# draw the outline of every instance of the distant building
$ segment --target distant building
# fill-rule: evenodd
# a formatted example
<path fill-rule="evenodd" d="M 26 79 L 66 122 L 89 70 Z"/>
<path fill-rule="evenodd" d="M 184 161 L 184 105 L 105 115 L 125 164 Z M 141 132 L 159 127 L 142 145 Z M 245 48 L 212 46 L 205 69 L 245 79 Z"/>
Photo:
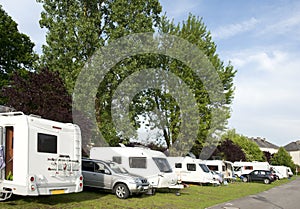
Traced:
<path fill-rule="evenodd" d="M 300 140 L 299 140 L 295 142 L 292 142 L 288 144 L 285 146 L 284 147 L 289 154 L 291 155 L 292 159 L 293 160 L 295 164 L 300 165 Z"/>
<path fill-rule="evenodd" d="M 269 142 L 264 138 L 256 137 L 258 138 L 251 138 L 249 139 L 256 143 L 259 147 L 261 151 L 270 152 L 268 153 L 273 154 L 277 152 L 279 148 L 278 146 L 273 144 Z"/>

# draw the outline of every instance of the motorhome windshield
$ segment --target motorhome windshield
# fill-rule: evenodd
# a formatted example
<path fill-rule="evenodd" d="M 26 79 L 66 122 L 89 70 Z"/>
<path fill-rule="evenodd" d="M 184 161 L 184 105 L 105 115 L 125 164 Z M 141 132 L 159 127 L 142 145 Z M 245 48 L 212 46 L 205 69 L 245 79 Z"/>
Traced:
<path fill-rule="evenodd" d="M 153 157 L 153 159 L 160 171 L 160 172 L 171 173 L 172 171 L 172 170 L 167 160 L 168 159 L 163 158 L 159 158 Z"/>
<path fill-rule="evenodd" d="M 241 171 L 241 167 L 234 167 L 234 171 Z"/>
<path fill-rule="evenodd" d="M 124 168 L 115 163 L 108 163 L 108 166 L 116 173 L 124 173 L 122 174 L 127 173 L 129 172 Z"/>
<path fill-rule="evenodd" d="M 206 166 L 208 165 L 203 164 L 199 164 L 199 165 L 204 172 L 209 173 L 210 171 L 208 167 Z"/>

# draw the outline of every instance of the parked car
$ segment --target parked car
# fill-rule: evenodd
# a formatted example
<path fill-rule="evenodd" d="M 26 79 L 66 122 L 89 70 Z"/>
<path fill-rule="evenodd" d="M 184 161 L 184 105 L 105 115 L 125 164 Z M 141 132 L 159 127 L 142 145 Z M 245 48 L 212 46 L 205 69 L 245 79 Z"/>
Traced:
<path fill-rule="evenodd" d="M 274 181 L 275 181 L 275 179 L 271 171 L 267 170 L 255 170 L 247 174 L 241 175 L 241 178 L 243 182 L 248 182 L 261 181 L 265 183 L 266 184 L 268 184 Z"/>
<path fill-rule="evenodd" d="M 133 174 L 129 173 L 126 169 L 114 162 L 83 158 L 82 161 L 82 168 L 83 182 L 84 186 L 91 187 L 99 188 L 111 191 L 116 194 L 117 197 L 121 199 L 125 199 L 129 197 L 129 196 L 133 194 L 137 194 L 146 193 L 149 188 L 149 183 L 146 178 Z"/>

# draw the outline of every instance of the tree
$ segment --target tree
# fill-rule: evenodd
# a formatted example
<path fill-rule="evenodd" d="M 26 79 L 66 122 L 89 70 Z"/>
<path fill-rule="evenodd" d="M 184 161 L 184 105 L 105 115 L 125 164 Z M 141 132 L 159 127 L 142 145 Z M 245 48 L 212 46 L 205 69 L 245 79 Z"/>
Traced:
<path fill-rule="evenodd" d="M 227 139 L 225 140 L 223 140 L 220 145 L 218 145 L 211 158 L 212 160 L 212 157 L 219 157 L 223 159 L 223 160 L 227 160 L 232 162 L 237 161 L 244 161 L 246 160 L 246 156 L 242 149 L 237 145 L 232 142 L 231 140 Z"/>
<path fill-rule="evenodd" d="M 158 24 L 161 7 L 158 0 L 140 0 L 132 1 L 128 4 L 127 0 L 77 0 L 72 1 L 64 0 L 36 0 L 43 4 L 44 10 L 41 15 L 40 26 L 49 30 L 46 37 L 47 45 L 43 45 L 43 52 L 42 61 L 51 71 L 59 71 L 62 78 L 69 92 L 72 93 L 77 76 L 86 61 L 92 56 L 96 49 L 108 43 L 110 39 L 115 39 L 130 33 L 155 31 L 152 26 Z"/>
<path fill-rule="evenodd" d="M 282 147 L 280 147 L 277 153 L 275 153 L 271 160 L 271 164 L 274 165 L 283 165 L 289 167 L 295 172 L 296 166 L 292 160 L 292 158 L 286 150 Z"/>
<path fill-rule="evenodd" d="M 249 161 L 264 161 L 265 159 L 263 152 L 261 151 L 256 143 L 252 141 L 248 138 L 247 137 L 236 133 L 234 129 L 232 130 L 228 130 L 223 136 L 222 135 L 223 139 L 229 139 L 233 141 L 234 143 L 235 144 L 241 147 L 246 156 L 246 160 Z"/>
<path fill-rule="evenodd" d="M 21 71 L 29 70 L 33 70 L 34 63 L 36 62 L 38 58 L 37 54 L 35 54 L 33 50 L 34 44 L 27 35 L 23 34 L 18 31 L 17 24 L 2 8 L 0 4 L 0 47 L 0 90 L 4 86 L 9 84 L 11 77 L 14 72 L 18 72 L 22 75 Z M 4 104 L 5 99 L 1 97 L 0 100 L 0 104 Z"/>
<path fill-rule="evenodd" d="M 149 57 L 147 59 L 151 67 L 159 68 L 165 71 L 172 72 L 186 83 L 192 91 L 198 106 L 199 115 L 194 116 L 201 118 L 198 130 L 198 134 L 197 139 L 191 139 L 199 142 L 192 149 L 195 153 L 197 147 L 202 149 L 204 141 L 208 137 L 210 128 L 212 128 L 212 111 L 218 109 L 223 111 L 220 115 L 225 115 L 225 117 L 219 119 L 219 123 L 215 133 L 224 129 L 227 123 L 227 119 L 231 116 L 228 107 L 231 103 L 233 98 L 233 78 L 236 72 L 230 62 L 226 67 L 216 53 L 216 45 L 212 40 L 210 32 L 207 29 L 201 18 L 198 18 L 190 14 L 187 20 L 180 24 L 176 25 L 165 16 L 161 18 L 161 23 L 159 27 L 159 32 L 165 34 L 174 35 L 188 41 L 201 50 L 217 72 L 222 83 L 221 93 L 225 95 L 225 100 L 221 103 L 213 103 L 203 82 L 190 68 L 183 64 L 181 60 L 177 60 L 162 55 Z M 151 125 L 153 129 L 160 129 L 162 137 L 165 140 L 168 147 L 174 144 L 179 135 L 182 116 L 180 113 L 181 109 L 177 101 L 169 93 L 170 91 L 163 83 L 160 89 L 149 89 L 136 96 L 132 104 L 133 118 L 137 118 L 138 114 L 146 119 L 154 119 Z M 158 46 L 169 45 L 163 41 Z M 178 89 L 181 88 L 182 83 L 178 83 Z M 148 63 L 144 60 L 143 64 Z M 198 150 L 198 156 L 201 150 Z M 140 125 L 138 122 L 137 127 Z"/>
<path fill-rule="evenodd" d="M 267 162 L 269 162 L 271 165 L 271 160 L 274 155 L 275 154 L 272 154 L 268 151 L 263 151 L 263 153 Z"/>
<path fill-rule="evenodd" d="M 6 104 L 6 106 L 12 107 L 18 111 L 22 111 L 26 114 L 36 114 L 48 119 L 64 122 L 72 122 L 72 117 L 71 106 L 72 102 L 70 94 L 67 92 L 65 87 L 57 72 L 53 72 L 46 69 L 44 69 L 39 72 L 28 72 L 25 76 L 18 73 L 14 73 L 10 87 L 5 87 L 2 94 L 8 98 Z"/>

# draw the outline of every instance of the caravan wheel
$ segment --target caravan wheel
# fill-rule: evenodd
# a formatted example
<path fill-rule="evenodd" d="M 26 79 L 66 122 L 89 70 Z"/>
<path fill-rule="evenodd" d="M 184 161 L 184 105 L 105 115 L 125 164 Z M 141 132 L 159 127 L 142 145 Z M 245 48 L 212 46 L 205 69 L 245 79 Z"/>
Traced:
<path fill-rule="evenodd" d="M 122 183 L 116 185 L 114 190 L 117 197 L 121 199 L 125 199 L 128 198 L 130 193 L 129 194 L 129 190 L 125 184 L 120 184 Z"/>

